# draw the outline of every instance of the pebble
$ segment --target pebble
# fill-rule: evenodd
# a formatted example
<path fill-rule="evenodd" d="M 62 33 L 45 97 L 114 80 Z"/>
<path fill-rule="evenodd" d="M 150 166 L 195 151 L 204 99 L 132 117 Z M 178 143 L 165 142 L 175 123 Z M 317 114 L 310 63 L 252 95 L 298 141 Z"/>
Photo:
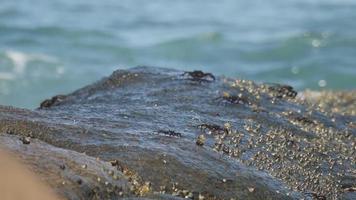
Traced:
<path fill-rule="evenodd" d="M 205 143 L 206 139 L 204 135 L 202 134 L 198 136 L 196 142 L 197 145 L 199 146 L 203 146 Z"/>

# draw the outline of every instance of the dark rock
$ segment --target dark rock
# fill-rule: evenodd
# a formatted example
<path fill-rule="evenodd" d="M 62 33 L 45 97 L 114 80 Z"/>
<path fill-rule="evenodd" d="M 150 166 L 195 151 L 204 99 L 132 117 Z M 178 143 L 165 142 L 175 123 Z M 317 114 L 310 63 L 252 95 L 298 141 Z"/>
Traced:
<path fill-rule="evenodd" d="M 179 199 L 183 198 L 228 199 L 298 199 L 312 196 L 329 198 L 352 197 L 352 191 L 346 190 L 339 183 L 348 177 L 355 175 L 355 140 L 356 132 L 354 124 L 356 117 L 350 109 L 331 109 L 321 100 L 312 101 L 295 98 L 296 94 L 292 88 L 283 86 L 273 89 L 268 85 L 259 85 L 249 81 L 226 79 L 217 79 L 199 72 L 185 74 L 186 79 L 181 78 L 182 72 L 165 69 L 141 67 L 128 70 L 117 70 L 109 77 L 67 95 L 53 98 L 42 104 L 39 109 L 33 111 L 0 106 L 0 145 L 14 152 L 48 182 L 60 195 L 69 199 Z M 329 105 L 353 108 L 348 102 L 354 101 L 356 97 L 355 92 L 349 92 L 348 101 L 344 103 Z M 31 133 L 35 140 L 31 140 L 31 145 L 18 145 L 18 138 L 26 137 Z M 213 79 L 207 84 L 192 84 L 192 80 L 198 81 L 203 78 Z M 205 138 L 204 146 L 196 146 L 196 139 L 203 134 Z M 232 98 L 222 100 L 231 102 L 221 104 L 221 94 L 231 94 Z M 353 185 L 353 179 L 348 178 L 347 186 Z M 57 167 L 66 162 L 65 170 Z M 240 102 L 247 106 L 230 104 Z M 6 134 L 10 129 L 12 134 Z"/>

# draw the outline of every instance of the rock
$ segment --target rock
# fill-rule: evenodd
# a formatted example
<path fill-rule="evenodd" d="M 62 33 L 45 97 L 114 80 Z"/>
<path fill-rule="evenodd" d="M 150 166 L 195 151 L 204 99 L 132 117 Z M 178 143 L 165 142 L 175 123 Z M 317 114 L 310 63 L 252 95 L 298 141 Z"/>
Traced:
<path fill-rule="evenodd" d="M 300 98 L 291 86 L 258 85 L 250 81 L 216 77 L 211 74 L 197 71 L 191 73 L 159 68 L 140 67 L 127 70 L 119 70 L 98 82 L 78 90 L 70 94 L 58 96 L 42 103 L 39 109 L 33 111 L 8 107 L 0 107 L 0 144 L 15 153 L 30 167 L 46 180 L 51 187 L 61 196 L 70 199 L 180 199 L 185 197 L 195 199 L 289 199 L 312 198 L 316 196 L 331 198 L 352 198 L 354 193 L 341 185 L 347 178 L 347 188 L 355 186 L 355 125 L 356 117 L 352 111 L 333 108 L 329 110 L 328 105 L 343 106 L 347 103 L 331 104 L 308 99 L 308 95 L 302 94 Z M 18 138 L 28 137 L 31 132 L 31 145 L 20 145 Z M 348 104 L 356 101 L 356 92 L 347 92 Z M 196 145 L 196 139 L 203 134 L 205 138 L 203 147 Z M 323 108 L 315 104 L 324 104 Z"/>
<path fill-rule="evenodd" d="M 121 172 L 117 172 L 117 175 L 120 176 L 119 180 L 115 180 L 106 173 L 106 171 L 113 168 L 110 163 L 97 161 L 93 158 L 77 152 L 55 147 L 39 140 L 33 140 L 30 145 L 19 145 L 18 136 L 6 135 L 1 135 L 0 140 L 0 145 L 10 150 L 22 160 L 25 166 L 30 166 L 32 170 L 39 174 L 58 194 L 69 199 L 92 199 L 115 198 L 120 192 L 129 193 L 130 191 L 130 184 L 126 178 Z M 103 180 L 109 181 L 110 185 L 104 186 L 104 184 L 95 182 L 98 176 Z M 87 169 L 82 168 L 82 163 L 90 163 Z M 62 163 L 66 163 L 66 167 L 64 167 Z"/>
<path fill-rule="evenodd" d="M 29 169 L 27 169 L 25 165 L 17 161 L 14 157 L 18 156 L 18 154 L 5 151 L 1 145 L 0 150 L 0 157 L 1 161 L 0 168 L 0 192 L 2 200 L 17 200 L 21 199 L 32 200 L 57 200 L 61 199 L 55 195 L 54 191 L 51 191 L 49 187 L 43 182 L 41 182 L 40 178 L 31 173 Z"/>

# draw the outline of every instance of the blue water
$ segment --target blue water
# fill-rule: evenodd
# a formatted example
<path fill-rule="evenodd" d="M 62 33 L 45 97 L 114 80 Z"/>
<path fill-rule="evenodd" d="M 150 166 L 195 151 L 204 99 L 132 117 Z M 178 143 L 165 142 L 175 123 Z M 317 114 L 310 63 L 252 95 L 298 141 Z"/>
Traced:
<path fill-rule="evenodd" d="M 1 0 L 0 5 L 0 104 L 31 108 L 38 106 L 40 101 L 50 96 L 61 93 L 67 93 L 110 74 L 115 69 L 146 65 L 174 68 L 184 70 L 198 69 L 232 77 L 251 79 L 261 82 L 277 82 L 289 84 L 300 90 L 308 88 L 315 89 L 356 89 L 356 0 L 276 0 L 272 1 L 242 0 L 181 0 L 177 1 L 153 0 Z"/>

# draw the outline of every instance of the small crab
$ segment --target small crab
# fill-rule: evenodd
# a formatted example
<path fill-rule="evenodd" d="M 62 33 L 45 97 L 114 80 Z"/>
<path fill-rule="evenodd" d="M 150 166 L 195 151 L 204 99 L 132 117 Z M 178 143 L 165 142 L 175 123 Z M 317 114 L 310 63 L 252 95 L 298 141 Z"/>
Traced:
<path fill-rule="evenodd" d="M 215 81 L 216 79 L 214 75 L 210 73 L 204 73 L 203 71 L 197 70 L 195 71 L 189 72 L 185 72 L 181 75 L 183 76 L 187 76 L 189 77 L 188 80 L 196 81 L 200 82 L 204 82 L 202 81 L 208 82 Z"/>
<path fill-rule="evenodd" d="M 30 144 L 30 138 L 28 137 L 24 137 L 20 138 L 20 140 L 22 143 L 27 145 Z"/>
<path fill-rule="evenodd" d="M 298 93 L 296 92 L 292 86 L 286 85 L 276 84 L 274 85 L 269 87 L 269 89 L 270 91 L 275 93 L 274 96 L 276 96 L 278 98 L 286 98 L 284 97 L 294 98 L 296 97 Z"/>
<path fill-rule="evenodd" d="M 247 97 L 243 96 L 223 96 L 222 98 L 226 101 L 233 104 L 243 104 L 252 105 L 252 104 Z"/>
<path fill-rule="evenodd" d="M 112 160 L 108 162 L 112 165 L 112 166 L 117 168 L 117 170 L 120 170 L 118 171 L 123 172 L 127 170 L 128 169 L 119 162 L 121 161 L 119 161 L 115 159 L 116 160 Z"/>
<path fill-rule="evenodd" d="M 315 125 L 317 124 L 313 119 L 306 117 L 308 116 L 299 115 L 298 113 L 290 112 L 288 114 L 289 119 L 293 121 L 298 121 L 296 122 L 302 123 L 306 125 Z"/>
<path fill-rule="evenodd" d="M 64 95 L 58 95 L 51 98 L 52 99 L 47 99 L 43 101 L 40 105 L 40 109 L 48 108 L 53 106 L 57 105 L 64 100 L 65 100 L 66 96 Z"/>
<path fill-rule="evenodd" d="M 312 125 L 316 125 L 315 121 L 313 121 L 313 120 L 306 117 L 300 116 L 302 117 L 297 117 L 294 119 L 304 124 Z"/>
<path fill-rule="evenodd" d="M 182 137 L 182 134 L 181 133 L 170 130 L 166 131 L 168 130 L 158 130 L 157 133 L 162 134 L 169 136 L 176 137 L 180 137 L 178 138 Z"/>
<path fill-rule="evenodd" d="M 227 133 L 228 131 L 228 129 L 224 127 L 218 126 L 220 125 L 210 124 L 202 124 L 197 127 L 199 128 L 203 131 L 204 131 L 208 130 L 215 134 L 220 134 Z"/>

